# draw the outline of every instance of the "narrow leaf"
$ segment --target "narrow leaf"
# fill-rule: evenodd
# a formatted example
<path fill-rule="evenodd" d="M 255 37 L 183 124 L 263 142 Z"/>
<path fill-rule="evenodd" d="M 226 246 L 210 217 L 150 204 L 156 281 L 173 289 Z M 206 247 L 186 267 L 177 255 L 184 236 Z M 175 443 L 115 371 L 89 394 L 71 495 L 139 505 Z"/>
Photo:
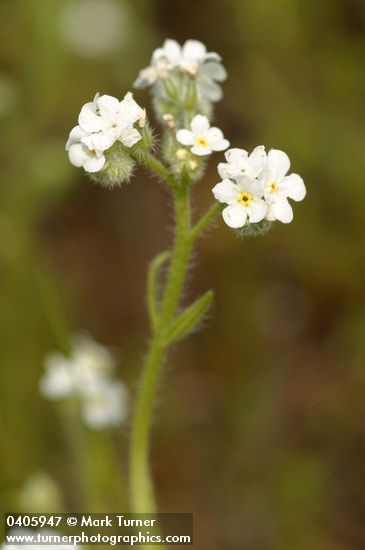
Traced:
<path fill-rule="evenodd" d="M 165 342 L 168 344 L 175 342 L 189 335 L 196 328 L 203 318 L 209 308 L 213 298 L 213 291 L 208 291 L 182 312 L 172 323 L 165 333 Z"/>
<path fill-rule="evenodd" d="M 153 329 L 157 326 L 159 319 L 159 304 L 157 293 L 158 295 L 158 281 L 159 271 L 162 266 L 167 260 L 171 254 L 166 251 L 157 255 L 151 262 L 149 267 L 147 285 L 147 296 L 148 308 L 151 322 Z"/>

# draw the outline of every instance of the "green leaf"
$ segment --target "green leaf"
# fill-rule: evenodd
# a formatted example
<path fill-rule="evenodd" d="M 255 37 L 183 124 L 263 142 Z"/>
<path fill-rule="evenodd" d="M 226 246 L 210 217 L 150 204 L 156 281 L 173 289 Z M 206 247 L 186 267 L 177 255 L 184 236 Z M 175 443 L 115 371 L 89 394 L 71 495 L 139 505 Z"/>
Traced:
<path fill-rule="evenodd" d="M 203 318 L 209 308 L 213 298 L 213 291 L 208 291 L 180 314 L 172 323 L 165 333 L 164 338 L 166 344 L 170 344 L 182 339 L 190 334 L 196 328 Z"/>

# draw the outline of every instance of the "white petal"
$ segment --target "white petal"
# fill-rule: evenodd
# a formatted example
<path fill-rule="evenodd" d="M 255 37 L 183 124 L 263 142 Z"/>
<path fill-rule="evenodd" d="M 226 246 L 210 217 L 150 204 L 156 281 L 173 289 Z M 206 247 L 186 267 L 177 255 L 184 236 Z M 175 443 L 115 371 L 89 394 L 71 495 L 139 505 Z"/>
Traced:
<path fill-rule="evenodd" d="M 290 176 L 284 177 L 280 183 L 280 191 L 285 191 L 286 196 L 296 201 L 300 201 L 303 200 L 306 194 L 306 188 L 303 179 L 297 174 L 291 174 Z"/>
<path fill-rule="evenodd" d="M 156 69 L 153 67 L 148 67 L 146 68 L 141 70 L 137 78 L 133 84 L 134 88 L 142 89 L 155 83 L 158 77 Z"/>
<path fill-rule="evenodd" d="M 275 201 L 271 206 L 271 211 L 275 218 L 283 223 L 290 223 L 293 218 L 293 211 L 291 206 L 286 198 Z"/>
<path fill-rule="evenodd" d="M 129 127 L 123 131 L 119 139 L 126 147 L 131 147 L 135 144 L 141 139 L 141 135 L 140 134 L 137 130 L 132 127 Z"/>
<path fill-rule="evenodd" d="M 259 198 L 264 195 L 264 187 L 260 182 L 245 175 L 241 175 L 236 177 L 236 182 L 240 190 L 248 192 L 255 197 Z"/>
<path fill-rule="evenodd" d="M 225 153 L 225 157 L 228 162 L 231 163 L 236 164 L 240 164 L 247 160 L 248 158 L 248 153 L 246 150 L 238 148 L 231 148 Z"/>
<path fill-rule="evenodd" d="M 247 173 L 250 177 L 257 178 L 260 174 L 264 172 L 267 166 L 267 157 L 264 146 L 257 146 L 252 152 L 249 156 L 247 168 Z"/>
<path fill-rule="evenodd" d="M 203 78 L 198 80 L 197 85 L 198 89 L 202 96 L 209 100 L 213 102 L 217 102 L 221 100 L 223 96 L 223 92 L 221 86 L 216 83 L 210 78 Z"/>
<path fill-rule="evenodd" d="M 215 198 L 220 202 L 229 204 L 237 202 L 237 196 L 239 192 L 236 185 L 232 181 L 228 179 L 224 179 L 224 180 L 215 185 L 212 190 Z"/>
<path fill-rule="evenodd" d="M 92 173 L 97 172 L 102 169 L 105 163 L 105 158 L 103 154 L 99 157 L 95 156 L 91 156 L 85 160 L 84 164 L 84 168 L 86 172 L 88 172 Z"/>
<path fill-rule="evenodd" d="M 191 149 L 192 153 L 198 156 L 202 156 L 211 154 L 212 153 L 212 149 L 208 146 L 203 147 L 203 146 L 194 145 Z"/>
<path fill-rule="evenodd" d="M 107 130 L 100 131 L 102 132 L 92 134 L 89 136 L 87 136 L 81 140 L 90 150 L 95 150 L 100 152 L 105 150 L 111 147 L 115 141 L 115 137 L 112 132 Z"/>
<path fill-rule="evenodd" d="M 80 143 L 75 143 L 70 146 L 68 153 L 69 159 L 71 163 L 72 164 L 77 167 L 82 167 L 88 155 L 88 150 L 86 146 Z"/>
<path fill-rule="evenodd" d="M 229 148 L 229 144 L 228 140 L 224 139 L 223 133 L 219 128 L 213 127 L 206 132 L 206 138 L 212 150 L 217 151 L 221 151 L 227 149 L 228 146 Z"/>
<path fill-rule="evenodd" d="M 248 212 L 249 220 L 252 223 L 256 223 L 264 219 L 266 215 L 267 211 L 267 205 L 264 200 L 259 199 L 257 199 L 251 203 L 247 208 Z"/>
<path fill-rule="evenodd" d="M 211 146 L 214 151 L 221 151 L 225 150 L 230 146 L 230 142 L 226 139 L 221 139 L 223 140 L 217 141 L 215 142 L 214 146 Z"/>
<path fill-rule="evenodd" d="M 205 57 L 206 53 L 206 46 L 201 42 L 197 40 L 190 39 L 185 42 L 182 48 L 182 54 L 184 58 L 201 61 Z"/>
<path fill-rule="evenodd" d="M 195 138 L 194 133 L 190 131 L 185 129 L 181 129 L 176 133 L 176 137 L 179 142 L 184 145 L 193 145 L 195 142 Z"/>
<path fill-rule="evenodd" d="M 203 74 L 209 77 L 209 79 L 215 80 L 219 82 L 223 82 L 227 77 L 227 72 L 225 68 L 220 63 L 213 61 L 209 61 L 202 66 L 200 70 Z"/>
<path fill-rule="evenodd" d="M 268 168 L 271 178 L 275 181 L 280 180 L 288 171 L 290 167 L 290 161 L 286 153 L 280 150 L 271 149 L 268 154 Z"/>
<path fill-rule="evenodd" d="M 235 173 L 235 170 L 232 171 L 232 165 L 229 163 L 219 163 L 217 168 L 219 174 L 222 179 L 231 178 L 229 177 L 234 177 Z"/>
<path fill-rule="evenodd" d="M 108 95 L 103 95 L 98 98 L 96 102 L 101 112 L 104 110 L 108 110 L 113 112 L 119 109 L 119 104 L 120 103 L 118 99 L 112 96 Z"/>
<path fill-rule="evenodd" d="M 66 149 L 67 151 L 72 143 L 81 141 L 81 138 L 89 134 L 86 133 L 88 132 L 83 131 L 79 125 L 74 127 L 71 131 L 69 135 L 69 138 L 66 144 Z"/>
<path fill-rule="evenodd" d="M 163 46 L 162 51 L 162 55 L 166 57 L 170 62 L 177 63 L 179 60 L 181 56 L 181 47 L 179 43 L 175 40 L 171 39 L 166 39 Z"/>
<path fill-rule="evenodd" d="M 195 135 L 197 135 L 201 134 L 205 132 L 210 128 L 210 124 L 208 119 L 206 116 L 200 115 L 196 115 L 192 120 L 191 124 L 191 128 Z"/>
<path fill-rule="evenodd" d="M 128 92 L 120 103 L 119 108 L 119 120 L 123 121 L 127 124 L 133 123 L 137 121 L 141 114 L 142 109 L 134 99 L 132 93 Z"/>
<path fill-rule="evenodd" d="M 86 132 L 97 132 L 101 130 L 105 125 L 104 121 L 100 116 L 96 114 L 96 107 L 94 103 L 88 103 L 82 107 L 78 120 L 80 127 Z"/>
<path fill-rule="evenodd" d="M 226 224 L 230 227 L 235 228 L 239 228 L 244 226 L 247 218 L 247 209 L 239 204 L 233 204 L 235 205 L 230 205 L 225 208 L 222 213 L 223 218 Z"/>

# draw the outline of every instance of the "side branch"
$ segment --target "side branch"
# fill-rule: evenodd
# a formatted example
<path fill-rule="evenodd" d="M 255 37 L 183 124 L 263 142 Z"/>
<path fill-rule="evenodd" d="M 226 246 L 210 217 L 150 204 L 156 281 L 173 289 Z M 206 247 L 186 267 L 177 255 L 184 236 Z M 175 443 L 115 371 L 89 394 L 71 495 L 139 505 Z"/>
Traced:
<path fill-rule="evenodd" d="M 170 254 L 167 250 L 157 255 L 151 262 L 149 267 L 147 283 L 147 300 L 150 319 L 153 330 L 157 328 L 159 321 L 159 305 L 157 296 L 158 288 L 158 278 L 160 269 L 164 263 L 168 260 Z"/>
<path fill-rule="evenodd" d="M 223 205 L 221 203 L 215 202 L 208 210 L 200 219 L 192 229 L 190 233 L 190 238 L 191 242 L 195 242 L 195 241 L 211 224 L 222 210 Z"/>

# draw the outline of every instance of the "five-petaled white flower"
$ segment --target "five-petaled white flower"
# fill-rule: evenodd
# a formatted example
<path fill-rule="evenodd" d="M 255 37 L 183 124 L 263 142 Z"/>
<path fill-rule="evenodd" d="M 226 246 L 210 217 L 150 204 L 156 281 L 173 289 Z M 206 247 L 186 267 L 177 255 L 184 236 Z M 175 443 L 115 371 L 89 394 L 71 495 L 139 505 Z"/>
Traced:
<path fill-rule="evenodd" d="M 96 95 L 93 101 L 88 103 L 83 106 L 78 118 L 78 126 L 74 127 L 66 144 L 70 162 L 77 167 L 82 167 L 88 172 L 97 172 L 102 169 L 106 161 L 104 152 L 112 146 L 117 140 L 127 147 L 131 147 L 141 139 L 141 134 L 134 126 L 138 121 L 140 129 L 145 123 L 145 112 L 134 100 L 132 95 L 129 91 L 122 101 L 108 95 Z"/>
<path fill-rule="evenodd" d="M 183 129 L 178 130 L 176 134 L 176 138 L 182 145 L 191 146 L 191 152 L 196 155 L 201 156 L 210 154 L 214 151 L 222 151 L 229 147 L 229 141 L 225 139 L 221 130 L 215 127 L 211 127 L 208 118 L 202 115 L 197 115 L 192 119 L 191 126 L 191 130 Z"/>
<path fill-rule="evenodd" d="M 242 149 L 230 149 L 225 154 L 227 162 L 218 164 L 218 171 L 223 180 L 214 187 L 212 191 L 217 200 L 230 205 L 223 210 L 223 217 L 228 226 L 235 228 L 243 227 L 247 221 L 251 223 L 257 223 L 265 218 L 270 221 L 278 220 L 284 223 L 290 223 L 293 218 L 293 212 L 287 198 L 299 201 L 305 197 L 306 189 L 302 178 L 296 174 L 286 175 L 290 167 L 289 157 L 282 151 L 273 149 L 266 154 L 264 146 L 258 146 L 250 154 Z"/>
<path fill-rule="evenodd" d="M 114 426 L 123 422 L 127 414 L 128 393 L 124 385 L 112 377 L 115 364 L 114 358 L 108 349 L 86 336 L 80 336 L 75 338 L 70 356 L 66 356 L 60 353 L 51 353 L 45 360 L 45 373 L 42 377 L 39 385 L 42 395 L 51 400 L 56 400 L 64 398 L 74 398 L 79 400 L 81 408 L 81 415 L 87 426 L 91 428 L 98 429 L 108 426 Z"/>
<path fill-rule="evenodd" d="M 262 198 L 264 194 L 263 186 L 259 181 L 244 175 L 235 177 L 235 183 L 230 179 L 225 179 L 216 185 L 212 191 L 216 199 L 220 202 L 229 205 L 222 211 L 223 218 L 227 225 L 233 228 L 240 228 L 244 226 L 248 220 L 251 223 L 256 223 L 264 219 L 267 211 L 267 207 L 265 202 Z"/>
<path fill-rule="evenodd" d="M 290 167 L 290 161 L 287 155 L 283 151 L 272 149 L 267 156 L 267 167 L 264 175 L 263 186 L 264 184 L 265 197 L 268 207 L 266 218 L 271 221 L 278 220 L 284 223 L 290 223 L 293 218 L 293 211 L 288 198 L 298 201 L 303 200 L 306 194 L 306 189 L 302 178 L 297 174 L 286 175 Z"/>
<path fill-rule="evenodd" d="M 228 77 L 225 69 L 221 64 L 221 56 L 215 52 L 208 52 L 206 47 L 201 41 L 188 39 L 182 47 L 177 41 L 171 39 L 166 39 L 162 47 L 158 48 L 153 52 L 150 66 L 141 70 L 137 79 L 134 84 L 135 87 L 142 88 L 155 84 L 158 79 L 163 79 L 169 76 L 170 72 L 177 69 L 196 79 L 199 94 L 210 101 L 219 101 L 222 96 L 222 92 L 221 88 L 217 82 L 222 82 Z"/>

